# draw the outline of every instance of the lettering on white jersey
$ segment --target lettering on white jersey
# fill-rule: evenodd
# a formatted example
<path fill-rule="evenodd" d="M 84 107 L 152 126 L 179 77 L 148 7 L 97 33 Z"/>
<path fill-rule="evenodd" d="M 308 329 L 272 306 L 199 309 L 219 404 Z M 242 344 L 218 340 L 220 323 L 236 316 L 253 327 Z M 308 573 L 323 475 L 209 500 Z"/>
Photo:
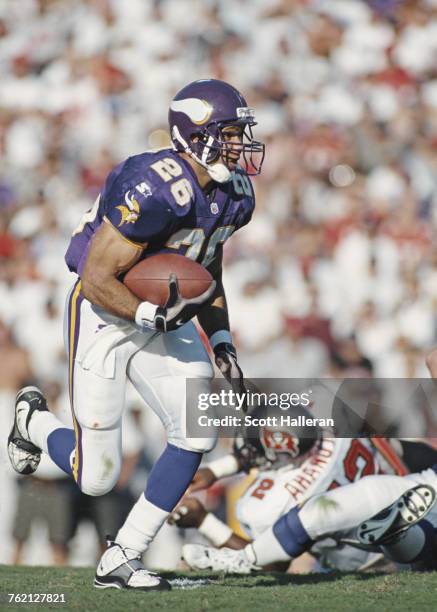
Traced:
<path fill-rule="evenodd" d="M 298 500 L 303 494 L 317 479 L 323 472 L 330 461 L 335 449 L 335 442 L 333 439 L 325 438 L 322 443 L 316 454 L 308 459 L 301 467 L 298 474 L 288 482 L 284 483 L 284 487 L 294 499 Z"/>

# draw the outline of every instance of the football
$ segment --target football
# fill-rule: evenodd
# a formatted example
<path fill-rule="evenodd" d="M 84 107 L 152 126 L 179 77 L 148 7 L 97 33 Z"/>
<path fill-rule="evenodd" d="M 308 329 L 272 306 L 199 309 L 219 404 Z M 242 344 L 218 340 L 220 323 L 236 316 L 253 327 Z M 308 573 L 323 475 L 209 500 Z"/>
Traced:
<path fill-rule="evenodd" d="M 208 289 L 213 279 L 210 273 L 200 264 L 182 255 L 167 253 L 163 253 L 148 257 L 135 265 L 128 271 L 124 278 L 124 283 L 138 298 L 160 306 L 165 306 L 169 296 L 168 284 L 170 274 L 174 273 L 177 277 L 180 294 L 185 298 L 193 298 L 199 296 Z"/>

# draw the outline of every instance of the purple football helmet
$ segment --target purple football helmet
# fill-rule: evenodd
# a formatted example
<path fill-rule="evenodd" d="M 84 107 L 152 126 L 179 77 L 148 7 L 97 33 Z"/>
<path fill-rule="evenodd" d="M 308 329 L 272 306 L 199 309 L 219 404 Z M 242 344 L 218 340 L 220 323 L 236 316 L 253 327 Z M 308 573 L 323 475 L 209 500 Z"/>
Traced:
<path fill-rule="evenodd" d="M 179 91 L 171 102 L 169 112 L 169 122 L 171 138 L 175 149 L 188 154 L 209 171 L 213 179 L 223 183 L 230 179 L 229 162 L 235 160 L 235 155 L 243 157 L 245 171 L 250 175 L 255 175 L 260 173 L 264 155 L 265 144 L 253 139 L 252 128 L 256 124 L 254 110 L 248 107 L 245 99 L 235 88 L 225 82 L 213 78 L 192 82 Z M 241 143 L 226 141 L 222 132 L 223 128 L 230 125 L 242 127 Z"/>

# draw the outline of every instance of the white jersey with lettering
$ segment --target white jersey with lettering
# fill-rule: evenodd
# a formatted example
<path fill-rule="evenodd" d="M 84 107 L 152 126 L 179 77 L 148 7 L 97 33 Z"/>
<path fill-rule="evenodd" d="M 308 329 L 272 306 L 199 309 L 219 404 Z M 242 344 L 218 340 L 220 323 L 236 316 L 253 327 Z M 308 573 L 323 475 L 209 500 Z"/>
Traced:
<path fill-rule="evenodd" d="M 262 471 L 237 503 L 237 516 L 243 528 L 251 538 L 255 538 L 272 525 L 283 515 L 296 505 L 301 505 L 310 497 L 328 490 L 354 482 L 365 476 L 375 474 L 406 474 L 405 468 L 394 454 L 388 442 L 380 439 L 374 444 L 370 439 L 344 438 L 324 438 L 299 467 L 291 465 L 275 470 Z M 326 542 L 326 546 L 317 544 L 317 554 L 329 554 L 329 562 L 325 558 L 326 563 L 339 569 L 360 567 L 370 560 L 369 553 L 346 547 L 347 551 L 332 550 L 332 543 Z"/>

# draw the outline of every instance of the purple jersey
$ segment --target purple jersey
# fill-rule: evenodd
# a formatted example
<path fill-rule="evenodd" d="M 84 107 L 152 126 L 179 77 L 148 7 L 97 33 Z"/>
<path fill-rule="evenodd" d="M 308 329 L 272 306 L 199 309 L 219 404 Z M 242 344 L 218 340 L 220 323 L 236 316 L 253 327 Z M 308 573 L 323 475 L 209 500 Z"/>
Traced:
<path fill-rule="evenodd" d="M 66 262 L 70 270 L 82 274 L 91 239 L 102 222 L 109 222 L 126 239 L 144 249 L 142 258 L 161 252 L 169 252 L 184 255 L 206 266 L 214 259 L 217 246 L 225 242 L 230 235 L 250 221 L 255 202 L 252 185 L 246 174 L 240 169 L 232 173 L 232 180 L 224 184 L 215 184 L 215 188 L 207 196 L 202 190 L 190 165 L 170 148 L 156 152 L 146 152 L 129 158 L 110 173 L 102 191 L 91 210 L 85 214 L 78 228 L 74 232 L 66 256 Z"/>

